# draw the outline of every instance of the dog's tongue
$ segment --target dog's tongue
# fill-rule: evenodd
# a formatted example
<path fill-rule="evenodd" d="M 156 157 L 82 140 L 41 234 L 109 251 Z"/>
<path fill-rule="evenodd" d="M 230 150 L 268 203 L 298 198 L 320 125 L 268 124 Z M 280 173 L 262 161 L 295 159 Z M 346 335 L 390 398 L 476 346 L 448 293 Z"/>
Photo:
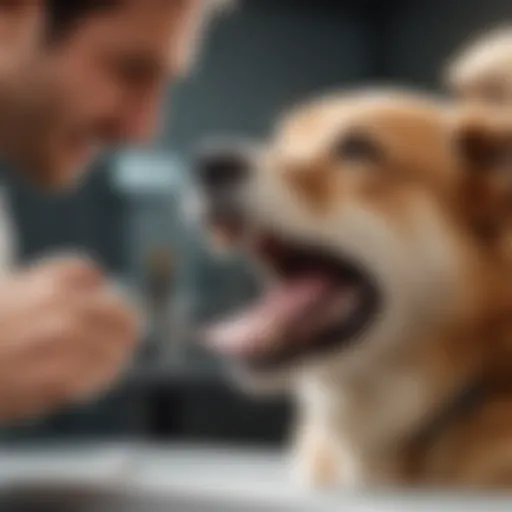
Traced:
<path fill-rule="evenodd" d="M 292 334 L 304 315 L 310 312 L 312 308 L 320 304 L 330 291 L 331 286 L 327 279 L 315 276 L 301 279 L 291 283 L 285 283 L 265 296 L 254 306 L 247 311 L 238 315 L 233 319 L 216 326 L 207 332 L 207 342 L 214 348 L 233 356 L 245 357 L 271 351 L 273 347 L 278 348 L 284 337 Z"/>

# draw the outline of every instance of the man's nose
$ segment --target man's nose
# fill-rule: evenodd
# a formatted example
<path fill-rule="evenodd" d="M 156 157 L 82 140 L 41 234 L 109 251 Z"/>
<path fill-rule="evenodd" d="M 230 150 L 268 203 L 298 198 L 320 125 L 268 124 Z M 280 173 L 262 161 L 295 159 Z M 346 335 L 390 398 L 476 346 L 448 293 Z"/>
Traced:
<path fill-rule="evenodd" d="M 123 110 L 123 114 L 118 121 L 119 127 L 120 138 L 126 142 L 137 144 L 149 144 L 153 142 L 162 128 L 162 122 L 161 113 L 163 110 L 162 106 L 163 100 L 160 94 L 155 94 L 148 97 L 142 98 L 130 106 L 124 105 Z"/>
<path fill-rule="evenodd" d="M 199 183 L 208 193 L 213 194 L 226 192 L 244 184 L 249 175 L 251 166 L 250 158 L 241 149 L 226 147 L 218 147 L 214 149 L 204 150 L 198 154 L 196 165 Z"/>

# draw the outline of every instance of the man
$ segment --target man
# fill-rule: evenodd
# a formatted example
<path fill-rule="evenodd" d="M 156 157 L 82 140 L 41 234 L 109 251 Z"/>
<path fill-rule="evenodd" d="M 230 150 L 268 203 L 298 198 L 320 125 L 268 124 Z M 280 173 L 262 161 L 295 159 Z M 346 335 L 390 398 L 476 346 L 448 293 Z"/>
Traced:
<path fill-rule="evenodd" d="M 99 151 L 107 145 L 147 142 L 157 129 L 163 93 L 167 85 L 186 71 L 201 25 L 215 0 L 0 0 L 0 154 L 27 178 L 46 190 L 57 191 L 74 185 Z M 69 257 L 42 262 L 32 268 L 6 273 L 0 284 L 0 423 L 20 421 L 48 413 L 60 406 L 92 397 L 110 386 L 129 361 L 140 333 L 136 315 L 112 288 L 99 268 L 85 259 Z"/>

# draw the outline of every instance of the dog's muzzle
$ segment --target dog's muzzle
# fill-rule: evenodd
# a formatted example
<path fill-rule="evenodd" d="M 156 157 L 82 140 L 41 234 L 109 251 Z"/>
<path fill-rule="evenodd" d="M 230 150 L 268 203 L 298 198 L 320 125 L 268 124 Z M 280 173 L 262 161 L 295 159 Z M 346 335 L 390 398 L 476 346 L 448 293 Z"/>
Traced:
<path fill-rule="evenodd" d="M 235 239 L 243 231 L 247 218 L 245 197 L 252 166 L 252 160 L 248 150 L 233 143 L 229 145 L 211 145 L 201 151 L 196 159 L 196 168 L 197 178 L 204 204 L 204 215 L 206 223 L 225 239 Z"/>

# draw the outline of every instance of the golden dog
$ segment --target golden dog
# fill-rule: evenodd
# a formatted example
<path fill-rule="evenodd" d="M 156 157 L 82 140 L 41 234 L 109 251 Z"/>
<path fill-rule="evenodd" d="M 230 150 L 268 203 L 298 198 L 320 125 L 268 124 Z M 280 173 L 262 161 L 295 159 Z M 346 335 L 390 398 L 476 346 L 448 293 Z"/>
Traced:
<path fill-rule="evenodd" d="M 421 95 L 383 90 L 338 94 L 316 100 L 293 111 L 280 125 L 273 139 L 261 149 L 228 144 L 205 152 L 198 166 L 207 218 L 213 229 L 251 256 L 267 277 L 267 290 L 256 305 L 208 331 L 208 344 L 237 361 L 241 384 L 255 388 L 287 385 L 297 398 L 298 414 L 293 468 L 299 479 L 312 485 L 475 487 L 491 488 L 512 485 L 512 422 L 511 353 L 512 295 L 509 246 L 512 181 L 510 162 L 512 126 L 483 110 L 470 110 Z"/>

